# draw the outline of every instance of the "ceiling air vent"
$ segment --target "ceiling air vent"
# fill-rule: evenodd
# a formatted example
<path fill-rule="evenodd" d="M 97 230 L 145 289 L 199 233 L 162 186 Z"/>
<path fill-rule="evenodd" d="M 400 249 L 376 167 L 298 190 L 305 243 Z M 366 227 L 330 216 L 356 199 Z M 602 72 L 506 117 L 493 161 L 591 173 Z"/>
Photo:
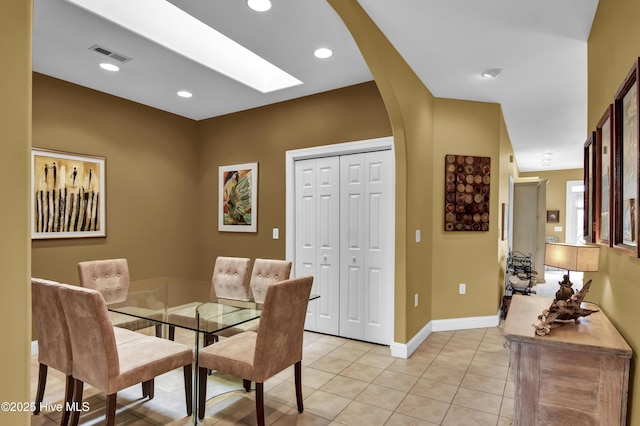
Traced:
<path fill-rule="evenodd" d="M 94 51 L 111 58 L 122 63 L 125 63 L 131 60 L 131 58 L 100 45 L 95 44 L 88 49 Z"/>

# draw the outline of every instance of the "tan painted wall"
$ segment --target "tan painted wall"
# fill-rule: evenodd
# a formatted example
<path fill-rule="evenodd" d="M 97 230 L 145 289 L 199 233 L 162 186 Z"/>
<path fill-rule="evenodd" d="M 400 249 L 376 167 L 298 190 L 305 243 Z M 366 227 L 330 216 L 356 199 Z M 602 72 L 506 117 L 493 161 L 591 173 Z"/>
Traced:
<path fill-rule="evenodd" d="M 560 242 L 565 242 L 566 224 L 566 185 L 567 181 L 578 180 L 583 181 L 583 169 L 571 169 L 569 170 L 559 170 L 521 173 L 520 177 L 524 178 L 529 177 L 537 177 L 540 179 L 548 179 L 546 190 L 546 210 L 560 210 L 560 223 L 545 223 L 545 237 L 558 237 Z M 553 229 L 558 226 L 562 226 L 563 230 L 559 233 Z"/>
<path fill-rule="evenodd" d="M 637 22 L 637 18 L 640 14 L 640 2 L 633 0 L 600 0 L 588 43 L 588 126 L 585 133 L 595 130 L 596 124 L 607 106 L 613 102 L 614 95 L 633 63 L 640 55 L 640 26 Z M 637 366 L 640 347 L 640 329 L 637 325 L 640 321 L 640 312 L 637 307 L 640 296 L 640 260 L 620 253 L 610 248 L 602 247 L 600 258 L 600 272 L 593 274 L 594 283 L 591 287 L 589 298 L 598 302 L 615 324 L 633 349 L 632 372 L 629 401 L 630 413 L 628 425 L 640 425 L 640 370 Z"/>
<path fill-rule="evenodd" d="M 500 209 L 500 167 L 501 107 L 495 104 L 436 98 L 434 118 L 434 154 L 433 179 L 435 186 L 433 229 L 433 297 L 432 301 L 433 319 L 439 319 L 494 315 L 498 312 L 499 288 L 496 284 L 499 280 L 500 271 L 496 263 L 496 253 L 499 245 Z M 444 232 L 444 159 L 446 154 L 482 156 L 492 158 L 492 185 L 490 197 L 490 220 L 488 232 Z M 466 283 L 466 295 L 460 295 L 458 291 L 459 283 Z"/>
<path fill-rule="evenodd" d="M 0 249 L 0 269 L 2 273 L 0 307 L 0 323 L 2 327 L 3 350 L 0 355 L 1 367 L 0 374 L 0 402 L 30 402 L 30 333 L 31 325 L 30 280 L 30 255 L 28 209 L 29 167 L 31 139 L 31 39 L 32 1 L 16 0 L 3 0 L 0 4 L 0 26 L 2 33 L 0 40 L 0 55 L 11 60 L 3 61 L 0 82 L 0 92 L 2 96 L 0 103 L 0 158 L 4 159 L 0 170 L 0 193 L 2 197 L 2 211 L 0 225 L 1 242 Z M 2 410 L 0 414 L 0 425 L 30 425 L 31 412 L 6 412 Z"/>
<path fill-rule="evenodd" d="M 434 189 L 428 166 L 433 164 L 433 96 L 358 3 L 354 0 L 327 0 L 341 18 L 354 38 L 377 84 L 389 115 L 393 131 L 396 166 L 395 188 L 396 192 L 395 221 L 395 313 L 394 334 L 396 342 L 406 342 L 411 338 L 431 320 L 431 269 L 433 242 L 430 238 Z M 415 233 L 419 228 L 425 235 L 419 244 L 415 240 Z M 416 293 L 422 301 L 416 307 L 413 300 Z"/>
<path fill-rule="evenodd" d="M 196 153 L 196 122 L 151 108 L 42 75 L 34 73 L 33 116 L 33 146 L 106 157 L 106 198 L 107 238 L 34 240 L 32 244 L 32 275 L 78 285 L 76 263 L 83 260 L 119 257 L 128 258 L 132 280 L 169 275 L 198 279 L 196 264 L 197 253 L 196 238 L 200 235 L 192 215 L 197 214 L 200 197 L 197 192 Z"/>
<path fill-rule="evenodd" d="M 210 276 L 214 259 L 217 255 L 272 258 L 285 258 L 285 152 L 289 150 L 389 136 L 391 132 L 388 118 L 375 84 L 365 83 L 341 89 L 327 92 L 286 102 L 206 120 L 199 123 L 198 182 L 198 193 L 202 194 L 198 216 L 198 228 L 201 236 L 198 254 L 199 276 Z M 218 191 L 218 166 L 258 161 L 258 233 L 234 233 L 218 231 L 217 195 Z M 280 239 L 272 240 L 272 228 L 280 228 Z"/>

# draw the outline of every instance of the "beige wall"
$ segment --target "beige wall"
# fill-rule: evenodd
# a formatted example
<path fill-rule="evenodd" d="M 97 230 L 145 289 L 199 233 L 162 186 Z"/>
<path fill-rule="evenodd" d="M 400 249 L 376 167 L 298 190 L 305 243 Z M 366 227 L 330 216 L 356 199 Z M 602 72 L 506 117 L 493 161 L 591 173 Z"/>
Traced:
<path fill-rule="evenodd" d="M 127 257 L 133 280 L 168 275 L 192 278 L 202 278 L 197 275 L 197 238 L 200 234 L 193 216 L 199 211 L 198 204 L 201 198 L 197 191 L 197 179 L 196 122 L 128 101 L 42 75 L 33 73 L 33 146 L 106 157 L 106 198 L 107 238 L 36 240 L 32 242 L 32 275 L 78 285 L 76 263 L 83 260 L 118 257 Z"/>
<path fill-rule="evenodd" d="M 496 261 L 499 243 L 501 179 L 508 182 L 508 178 L 500 175 L 501 107 L 497 104 L 463 101 L 437 98 L 435 103 L 434 152 L 433 180 L 435 187 L 433 228 L 432 235 L 434 248 L 433 261 L 433 293 L 432 306 L 434 319 L 456 318 L 493 315 L 497 314 L 500 286 L 495 285 L 499 281 L 500 269 Z M 444 159 L 446 154 L 482 156 L 491 158 L 492 174 L 490 201 L 490 221 L 489 232 L 444 232 Z M 458 291 L 459 283 L 466 283 L 466 294 L 460 295 Z"/>
<path fill-rule="evenodd" d="M 633 0 L 600 0 L 588 43 L 588 127 L 585 134 L 594 130 L 597 122 L 608 105 L 613 102 L 615 93 L 633 64 L 640 54 L 640 26 L 637 22 L 637 18 L 640 14 L 640 2 Z M 602 247 L 600 258 L 600 272 L 593 274 L 594 283 L 591 287 L 589 298 L 599 303 L 621 332 L 634 351 L 629 403 L 630 407 L 629 425 L 640 425 L 640 393 L 637 389 L 640 384 L 640 370 L 637 365 L 640 348 L 640 329 L 637 325 L 640 320 L 638 305 L 640 298 L 640 260 L 629 256 L 607 247 Z"/>
<path fill-rule="evenodd" d="M 295 149 L 390 136 L 391 130 L 384 106 L 374 83 L 369 82 L 269 106 L 236 113 L 203 121 L 198 124 L 198 193 L 203 195 L 196 213 L 200 237 L 198 253 L 198 276 L 210 276 L 214 257 L 220 255 L 272 258 L 285 258 L 285 151 Z M 218 166 L 258 161 L 258 233 L 234 233 L 218 231 L 217 195 L 218 191 Z M 280 239 L 272 240 L 272 228 L 280 228 Z"/>
<path fill-rule="evenodd" d="M 0 56 L 11 59 L 3 61 L 0 82 L 0 92 L 2 96 L 0 103 L 0 127 L 2 134 L 0 141 L 0 158 L 4 159 L 0 170 L 0 193 L 2 197 L 2 211 L 0 225 L 2 240 L 0 247 L 0 269 L 2 273 L 0 307 L 0 323 L 2 327 L 3 348 L 0 357 L 2 367 L 0 371 L 0 402 L 30 402 L 30 332 L 31 324 L 30 281 L 30 255 L 28 209 L 29 168 L 31 137 L 31 36 L 32 1 L 20 0 L 3 0 L 0 4 L 0 26 L 2 33 L 0 40 Z M 0 425 L 29 425 L 31 412 L 6 412 L 2 410 L 0 414 Z"/>
<path fill-rule="evenodd" d="M 583 169 L 570 169 L 568 170 L 561 170 L 520 173 L 520 177 L 524 178 L 531 177 L 537 177 L 540 179 L 548 179 L 546 190 L 546 210 L 559 210 L 560 214 L 560 223 L 545 223 L 545 237 L 557 237 L 561 243 L 565 242 L 566 224 L 566 185 L 567 181 L 578 180 L 583 181 Z M 556 226 L 562 226 L 562 232 L 554 231 Z"/>
<path fill-rule="evenodd" d="M 394 299 L 395 311 L 394 334 L 396 342 L 406 342 L 431 320 L 432 283 L 431 278 L 433 241 L 430 237 L 433 209 L 434 186 L 429 166 L 433 164 L 433 96 L 378 28 L 355 0 L 328 0 L 341 18 L 354 38 L 375 80 L 389 115 L 393 132 L 396 170 L 395 183 L 395 286 Z M 420 229 L 424 236 L 419 244 L 415 240 L 415 231 Z M 420 302 L 416 308 L 414 301 L 414 294 L 418 294 Z"/>

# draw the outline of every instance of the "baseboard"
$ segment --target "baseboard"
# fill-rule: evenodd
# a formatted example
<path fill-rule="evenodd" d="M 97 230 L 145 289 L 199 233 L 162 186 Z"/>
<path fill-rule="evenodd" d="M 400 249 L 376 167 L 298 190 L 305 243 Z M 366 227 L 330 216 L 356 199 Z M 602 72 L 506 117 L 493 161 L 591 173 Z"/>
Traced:
<path fill-rule="evenodd" d="M 499 325 L 500 317 L 500 310 L 495 316 L 472 317 L 447 319 L 439 320 L 433 320 L 428 323 L 415 335 L 406 344 L 394 342 L 390 345 L 391 355 L 399 358 L 408 359 L 411 355 L 428 337 L 432 332 L 460 330 L 469 329 L 494 327 Z"/>
<path fill-rule="evenodd" d="M 38 340 L 35 340 L 31 341 L 31 355 L 37 355 L 38 353 Z"/>
<path fill-rule="evenodd" d="M 442 331 L 448 331 L 481 328 L 485 328 L 498 326 L 500 319 L 500 310 L 495 316 L 468 317 L 464 318 L 457 318 L 438 320 L 433 320 L 433 332 Z"/>
<path fill-rule="evenodd" d="M 394 342 L 390 345 L 391 353 L 392 356 L 405 359 L 408 359 L 411 355 L 426 339 L 433 331 L 432 326 L 432 321 L 428 323 L 406 344 Z"/>

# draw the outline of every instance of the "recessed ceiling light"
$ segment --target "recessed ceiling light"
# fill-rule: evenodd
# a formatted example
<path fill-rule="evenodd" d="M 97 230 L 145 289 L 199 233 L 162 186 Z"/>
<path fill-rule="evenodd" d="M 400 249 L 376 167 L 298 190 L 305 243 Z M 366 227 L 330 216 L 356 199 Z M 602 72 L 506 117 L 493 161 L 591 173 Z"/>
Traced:
<path fill-rule="evenodd" d="M 140 35 L 211 69 L 263 93 L 267 93 L 304 84 L 301 81 L 229 38 L 167 1 L 96 0 L 67 0 L 74 4 Z M 158 22 L 170 22 L 172 25 L 159 25 Z"/>
<path fill-rule="evenodd" d="M 252 9 L 256 11 L 261 12 L 268 11 L 271 7 L 271 1 L 269 0 L 248 0 L 247 5 Z"/>
<path fill-rule="evenodd" d="M 491 68 L 493 69 L 488 69 L 485 71 L 481 73 L 481 77 L 491 79 L 497 78 L 503 70 L 502 68 Z"/>
<path fill-rule="evenodd" d="M 547 153 L 543 153 L 543 157 L 548 158 L 552 157 L 552 153 L 550 152 L 545 152 Z"/>
<path fill-rule="evenodd" d="M 552 160 L 549 158 L 545 158 L 541 160 L 543 161 L 541 162 L 546 163 L 550 163 Z"/>
<path fill-rule="evenodd" d="M 100 63 L 99 65 L 102 69 L 113 72 L 119 71 L 119 67 L 110 63 Z"/>
<path fill-rule="evenodd" d="M 319 48 L 314 51 L 314 56 L 321 59 L 325 59 L 330 57 L 333 55 L 333 51 L 331 49 L 322 47 L 324 48 Z"/>
<path fill-rule="evenodd" d="M 187 91 L 182 90 L 177 92 L 177 95 L 184 98 L 191 98 L 193 96 L 192 93 Z"/>

